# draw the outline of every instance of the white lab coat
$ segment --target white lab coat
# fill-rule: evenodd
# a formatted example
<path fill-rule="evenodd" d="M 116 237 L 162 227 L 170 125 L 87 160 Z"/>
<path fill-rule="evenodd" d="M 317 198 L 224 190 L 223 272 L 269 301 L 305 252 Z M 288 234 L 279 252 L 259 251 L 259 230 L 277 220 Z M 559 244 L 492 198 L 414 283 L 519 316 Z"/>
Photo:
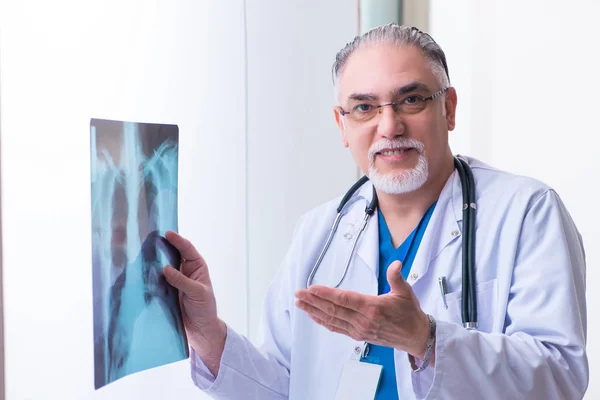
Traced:
<path fill-rule="evenodd" d="M 461 304 L 462 192 L 457 172 L 450 177 L 441 193 L 411 269 L 408 280 L 420 302 L 422 309 L 437 318 L 436 364 L 420 373 L 412 373 L 405 351 L 394 351 L 399 399 L 580 399 L 587 388 L 589 375 L 585 346 L 586 342 L 585 259 L 581 238 L 556 192 L 539 181 L 496 170 L 469 157 L 476 183 L 477 214 L 476 229 L 476 273 L 479 328 L 469 332 L 461 326 Z M 363 344 L 345 336 L 329 331 L 310 320 L 304 312 L 295 307 L 294 290 L 303 287 L 335 217 L 338 198 L 307 213 L 299 220 L 289 251 L 266 296 L 263 324 L 264 339 L 258 348 L 229 328 L 219 373 L 215 380 L 196 355 L 192 353 L 192 377 L 198 387 L 217 399 L 293 399 L 330 400 L 334 398 L 342 367 L 355 347 Z M 365 205 L 371 199 L 372 187 L 368 182 L 356 194 L 347 208 L 336 235 L 314 279 L 314 284 L 334 285 L 341 275 L 352 240 L 364 216 Z M 376 296 L 378 288 L 378 220 L 372 217 L 358 245 L 356 256 L 341 288 Z M 438 283 L 441 275 L 448 279 L 448 310 L 444 307 Z"/>

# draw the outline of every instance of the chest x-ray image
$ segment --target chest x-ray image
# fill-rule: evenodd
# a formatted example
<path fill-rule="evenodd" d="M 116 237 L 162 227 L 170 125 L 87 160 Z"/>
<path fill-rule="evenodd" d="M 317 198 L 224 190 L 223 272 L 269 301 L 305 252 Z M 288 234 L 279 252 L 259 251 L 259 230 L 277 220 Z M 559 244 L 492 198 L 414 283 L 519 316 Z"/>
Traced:
<path fill-rule="evenodd" d="M 178 127 L 174 125 L 152 124 L 92 119 L 90 124 L 91 170 L 92 256 L 93 290 L 95 389 L 99 388 L 130 374 L 185 359 L 190 356 L 178 300 L 178 292 L 166 282 L 162 272 L 164 266 L 168 264 L 176 268 L 180 266 L 180 254 L 163 237 L 167 230 L 177 231 L 178 147 Z"/>

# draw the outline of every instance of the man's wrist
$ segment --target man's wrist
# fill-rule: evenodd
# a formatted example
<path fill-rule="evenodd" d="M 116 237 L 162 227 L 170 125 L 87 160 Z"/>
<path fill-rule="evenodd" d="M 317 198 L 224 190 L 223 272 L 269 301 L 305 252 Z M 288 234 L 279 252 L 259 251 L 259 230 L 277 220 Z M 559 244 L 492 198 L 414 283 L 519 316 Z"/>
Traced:
<path fill-rule="evenodd" d="M 193 348 L 197 355 L 203 359 L 220 359 L 223 352 L 227 334 L 227 326 L 225 322 L 219 319 L 213 324 L 211 324 L 209 328 L 200 329 L 197 335 L 192 335 L 189 339 L 191 347 Z"/>
<path fill-rule="evenodd" d="M 417 366 L 415 359 L 415 355 L 409 353 L 408 356 L 413 372 L 419 372 L 427 368 L 430 364 L 434 366 L 435 352 L 436 328 L 436 322 L 433 316 L 427 315 L 428 322 L 428 326 L 425 346 L 424 350 L 420 351 L 416 357 L 423 360 L 420 366 Z"/>
<path fill-rule="evenodd" d="M 425 355 L 427 348 L 427 343 L 429 339 L 431 326 L 430 321 L 428 314 L 423 312 L 421 317 L 417 325 L 417 329 L 413 336 L 414 340 L 413 343 L 412 348 L 406 350 L 407 353 L 419 359 L 423 359 Z"/>
<path fill-rule="evenodd" d="M 198 330 L 203 333 L 189 337 L 190 345 L 196 354 L 215 377 L 218 375 L 227 335 L 227 326 L 224 321 L 219 319 L 216 323 L 210 325 L 210 329 Z"/>

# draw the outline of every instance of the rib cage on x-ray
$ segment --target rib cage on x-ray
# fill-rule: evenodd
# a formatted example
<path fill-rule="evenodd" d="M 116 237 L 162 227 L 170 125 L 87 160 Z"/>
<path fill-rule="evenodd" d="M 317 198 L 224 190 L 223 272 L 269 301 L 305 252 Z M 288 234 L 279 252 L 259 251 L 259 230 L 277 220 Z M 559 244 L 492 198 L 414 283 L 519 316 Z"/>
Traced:
<path fill-rule="evenodd" d="M 162 274 L 162 266 L 169 264 L 179 268 L 178 255 L 162 237 L 166 230 L 177 230 L 178 129 L 173 125 L 143 124 L 115 121 L 91 120 L 92 231 L 94 319 L 95 385 L 96 389 L 129 374 L 186 358 L 188 349 L 178 304 L 176 290 L 166 283 Z"/>

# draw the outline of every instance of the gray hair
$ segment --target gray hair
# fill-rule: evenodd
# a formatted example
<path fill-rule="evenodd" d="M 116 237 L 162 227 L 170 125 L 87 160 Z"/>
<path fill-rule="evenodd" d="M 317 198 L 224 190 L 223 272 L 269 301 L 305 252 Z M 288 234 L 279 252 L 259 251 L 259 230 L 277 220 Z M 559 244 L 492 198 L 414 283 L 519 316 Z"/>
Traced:
<path fill-rule="evenodd" d="M 402 26 L 395 23 L 391 23 L 386 25 L 374 28 L 360 36 L 355 37 L 353 41 L 349 43 L 341 50 L 337 54 L 332 69 L 333 81 L 336 88 L 339 75 L 354 51 L 364 46 L 384 44 L 392 44 L 399 47 L 405 45 L 411 45 L 421 50 L 428 60 L 432 72 L 441 86 L 446 87 L 450 86 L 450 82 L 445 54 L 441 48 L 429 34 L 423 32 L 417 28 L 409 26 Z"/>

